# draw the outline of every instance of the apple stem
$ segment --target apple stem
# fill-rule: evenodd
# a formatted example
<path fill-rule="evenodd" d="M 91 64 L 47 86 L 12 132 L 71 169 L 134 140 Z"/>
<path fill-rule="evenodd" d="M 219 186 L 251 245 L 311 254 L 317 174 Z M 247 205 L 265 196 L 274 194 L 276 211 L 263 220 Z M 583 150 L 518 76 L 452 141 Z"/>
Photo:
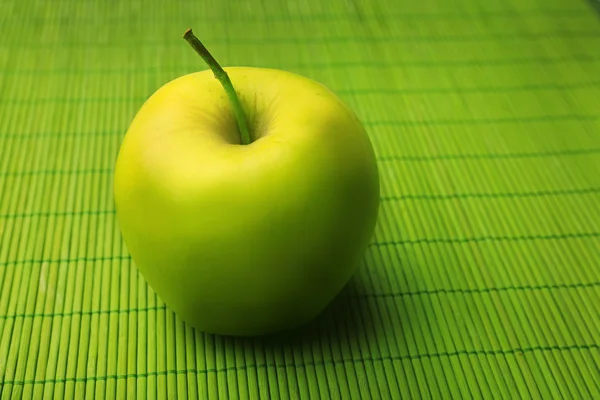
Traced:
<path fill-rule="evenodd" d="M 194 35 L 191 29 L 189 29 L 184 33 L 183 37 L 190 45 L 202 58 L 208 65 L 212 71 L 215 77 L 222 85 L 231 103 L 237 121 L 241 136 L 241 141 L 244 146 L 251 143 L 250 135 L 245 116 L 238 97 L 231 81 L 228 75 L 198 38 Z"/>

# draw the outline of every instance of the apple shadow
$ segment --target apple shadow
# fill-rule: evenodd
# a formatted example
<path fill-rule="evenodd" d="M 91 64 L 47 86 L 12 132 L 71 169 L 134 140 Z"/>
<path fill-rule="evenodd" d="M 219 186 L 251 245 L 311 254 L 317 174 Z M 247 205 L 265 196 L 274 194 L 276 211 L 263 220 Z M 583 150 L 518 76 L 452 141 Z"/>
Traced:
<path fill-rule="evenodd" d="M 334 299 L 317 317 L 305 324 L 295 328 L 266 335 L 252 336 L 239 336 L 211 335 L 217 340 L 221 340 L 231 346 L 240 346 L 246 349 L 262 348 L 269 352 L 284 348 L 297 348 L 308 346 L 322 345 L 326 342 L 352 346 L 356 346 L 358 341 L 363 342 L 370 339 L 364 337 L 362 332 L 362 338 L 356 323 L 357 315 L 367 319 L 364 309 L 359 309 L 361 303 L 358 295 L 355 294 L 354 285 L 349 282 Z"/>
<path fill-rule="evenodd" d="M 409 288 L 399 283 L 407 280 L 394 279 L 395 284 L 389 285 L 387 289 L 373 294 L 373 282 L 391 280 L 390 271 L 382 267 L 371 264 L 369 268 L 365 265 L 324 310 L 313 320 L 294 329 L 273 334 L 251 337 L 219 336 L 226 347 L 243 349 L 246 354 L 258 352 L 267 358 L 262 366 L 272 367 L 337 365 L 347 363 L 381 362 L 394 359 L 400 355 L 398 349 L 402 348 L 407 336 L 412 337 L 425 334 L 435 335 L 437 326 L 430 326 L 421 295 L 410 292 Z M 403 264 L 401 268 L 411 269 L 410 280 L 416 280 L 420 271 L 419 266 Z"/>
<path fill-rule="evenodd" d="M 256 338 L 266 345 L 284 345 L 305 344 L 308 342 L 318 341 L 322 339 L 324 335 L 332 334 L 340 329 L 340 325 L 347 325 L 352 320 L 356 313 L 352 302 L 356 301 L 356 296 L 351 284 L 347 284 L 343 289 L 334 299 L 317 317 L 305 324 L 290 330 L 283 331 L 268 335 L 261 336 Z M 353 330 L 347 332 L 351 337 L 355 337 Z"/>
<path fill-rule="evenodd" d="M 373 315 L 378 313 L 379 304 L 383 299 L 358 293 L 356 287 L 361 287 L 360 278 L 356 276 L 316 318 L 297 328 L 272 334 L 253 337 L 230 337 L 226 340 L 246 348 L 263 348 L 269 351 L 277 351 L 285 348 L 290 349 L 311 348 L 315 351 L 322 351 L 330 355 L 323 354 L 324 358 L 334 359 L 340 356 L 333 356 L 340 349 L 353 349 L 357 351 L 364 351 L 383 339 L 386 334 L 383 330 L 381 325 L 381 315 Z M 402 301 L 402 299 L 396 299 L 393 301 Z"/>

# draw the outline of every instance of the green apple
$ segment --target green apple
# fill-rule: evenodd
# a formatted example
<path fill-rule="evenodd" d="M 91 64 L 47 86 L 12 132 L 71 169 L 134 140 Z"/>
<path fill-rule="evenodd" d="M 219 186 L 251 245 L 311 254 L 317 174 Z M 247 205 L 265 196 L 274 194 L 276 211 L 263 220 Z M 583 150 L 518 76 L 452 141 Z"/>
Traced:
<path fill-rule="evenodd" d="M 159 296 L 183 321 L 204 332 L 227 335 L 258 335 L 293 329 L 315 318 L 328 305 L 347 283 L 356 270 L 373 234 L 379 209 L 379 176 L 372 144 L 359 119 L 334 93 L 313 80 L 282 70 L 242 67 L 221 68 L 208 60 L 215 75 L 209 70 L 182 76 L 162 86 L 143 105 L 133 120 L 123 140 L 115 167 L 114 192 L 118 221 L 126 246 L 143 277 Z M 241 143 L 245 128 L 250 144 Z M 189 30 L 186 40 L 197 40 Z"/>

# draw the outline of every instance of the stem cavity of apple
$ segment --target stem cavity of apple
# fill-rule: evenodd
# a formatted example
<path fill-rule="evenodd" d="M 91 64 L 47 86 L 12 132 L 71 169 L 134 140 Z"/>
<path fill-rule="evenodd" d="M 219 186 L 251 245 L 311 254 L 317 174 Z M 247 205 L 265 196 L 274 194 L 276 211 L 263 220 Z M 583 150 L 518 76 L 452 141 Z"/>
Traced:
<path fill-rule="evenodd" d="M 241 136 L 241 141 L 243 145 L 251 144 L 251 141 L 246 119 L 238 97 L 231 81 L 228 75 L 203 44 L 193 33 L 191 29 L 189 29 L 184 33 L 183 37 L 190 45 L 202 58 L 208 65 L 212 71 L 215 77 L 222 85 L 230 101 L 237 121 Z"/>

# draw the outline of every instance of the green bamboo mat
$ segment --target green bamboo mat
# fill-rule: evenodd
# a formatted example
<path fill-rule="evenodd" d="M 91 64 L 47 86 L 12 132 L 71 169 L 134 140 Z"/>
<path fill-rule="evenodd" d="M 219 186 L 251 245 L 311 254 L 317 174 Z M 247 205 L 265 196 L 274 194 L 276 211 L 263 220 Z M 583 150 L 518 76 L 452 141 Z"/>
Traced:
<path fill-rule="evenodd" d="M 14 1 L 0 3 L 0 399 L 21 398 L 172 399 L 176 398 L 367 399 L 424 398 L 600 398 L 600 19 L 591 2 L 562 0 L 443 1 L 361 0 L 101 1 Z M 142 102 L 166 81 L 206 67 L 180 36 L 191 26 L 223 64 L 282 68 L 314 78 L 337 92 L 362 118 L 377 152 L 383 186 L 380 221 L 359 273 L 341 297 L 321 318 L 292 336 L 239 340 L 205 335 L 185 326 L 149 289 L 130 260 L 116 224 L 111 187 L 113 165 L 123 135 Z"/>

